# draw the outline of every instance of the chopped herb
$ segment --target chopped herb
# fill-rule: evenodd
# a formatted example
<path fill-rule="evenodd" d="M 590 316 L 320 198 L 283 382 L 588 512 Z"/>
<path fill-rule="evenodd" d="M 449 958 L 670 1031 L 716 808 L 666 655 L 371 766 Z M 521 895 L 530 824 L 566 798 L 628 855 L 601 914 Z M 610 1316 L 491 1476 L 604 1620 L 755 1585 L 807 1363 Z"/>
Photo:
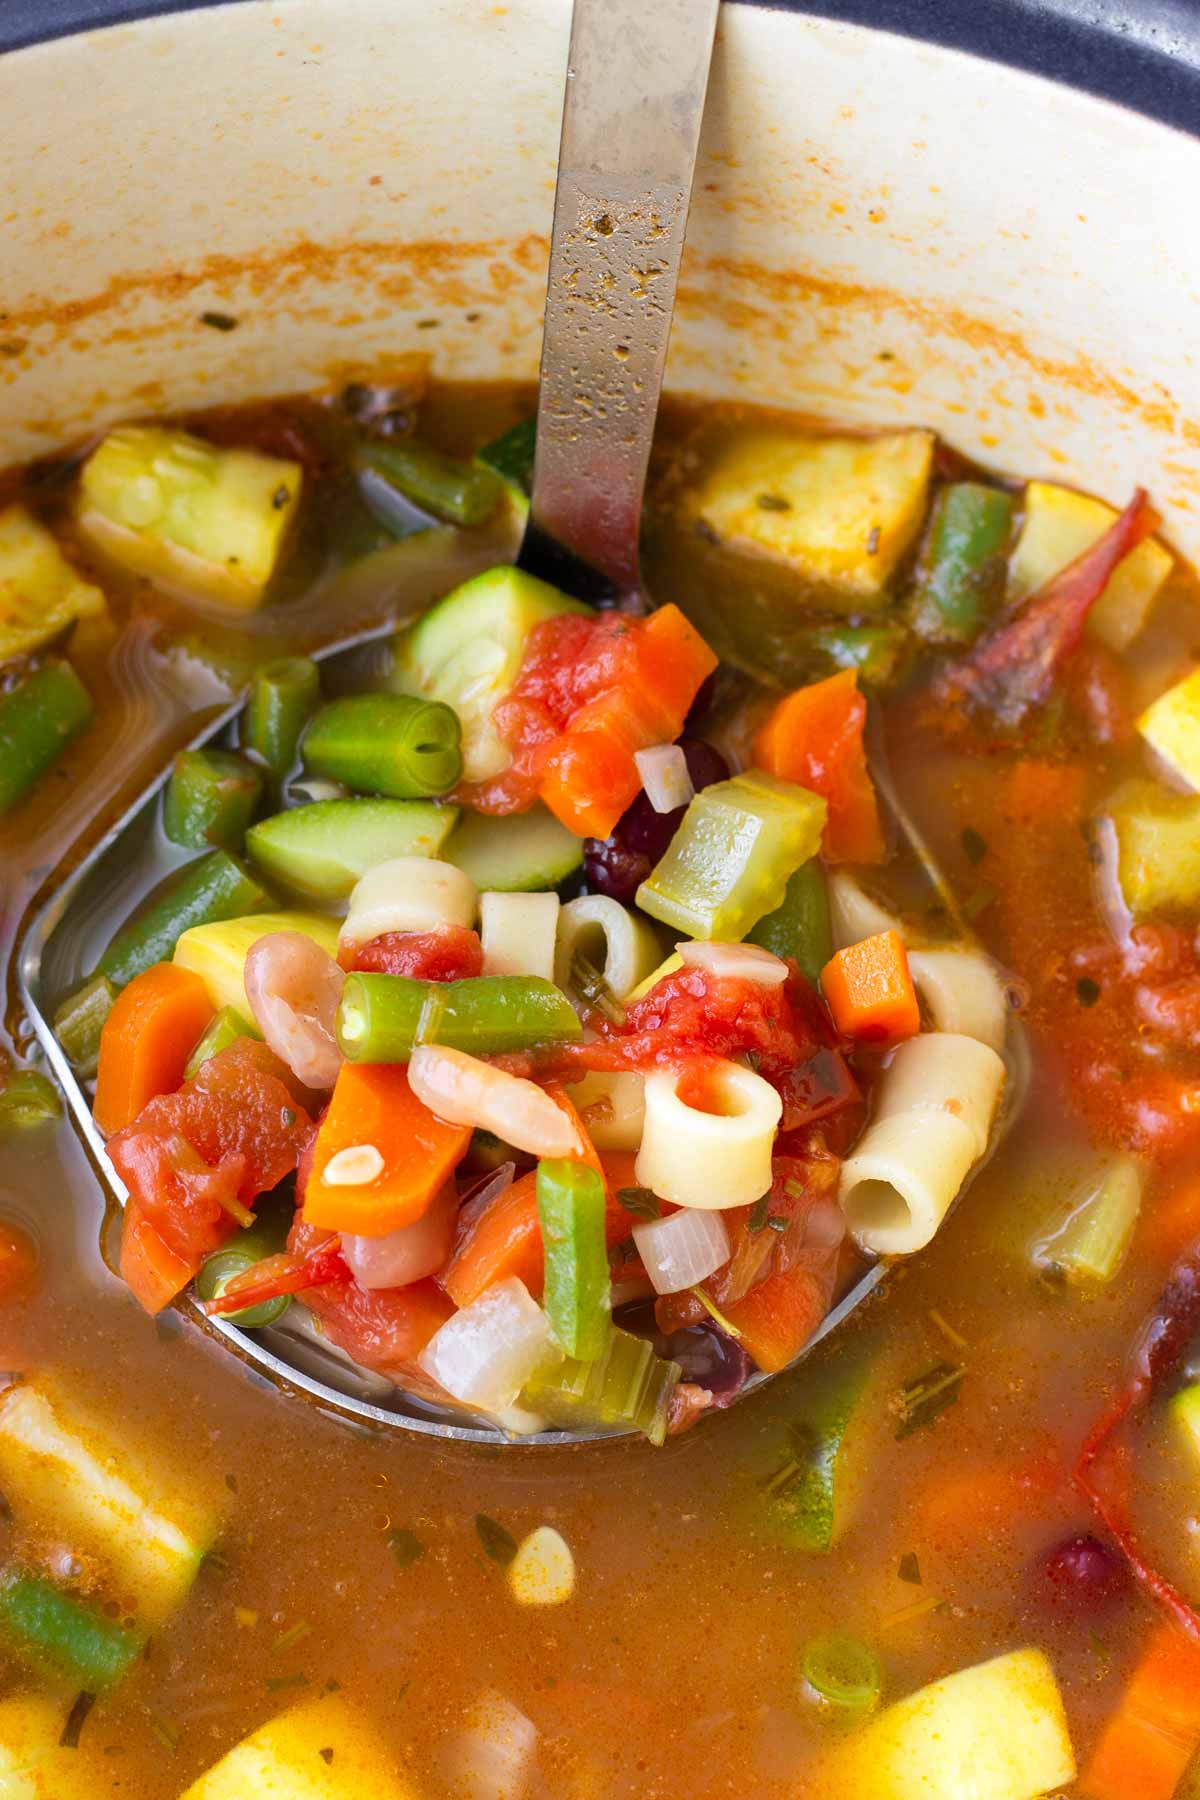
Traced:
<path fill-rule="evenodd" d="M 238 1482 L 235 1474 L 231 1473 L 227 1473 L 224 1478 L 225 1484 L 229 1491 L 236 1494 L 238 1491 Z"/>
<path fill-rule="evenodd" d="M 398 1691 L 396 1698 L 397 1704 L 402 1701 L 412 1685 L 411 1680 L 403 1683 Z"/>
<path fill-rule="evenodd" d="M 773 493 L 765 492 L 756 496 L 756 504 L 760 510 L 772 512 L 786 512 L 791 510 L 791 503 L 785 496 Z"/>
<path fill-rule="evenodd" d="M 1093 1006 L 1099 1001 L 1101 993 L 1100 985 L 1093 979 L 1088 977 L 1081 977 L 1076 984 L 1076 994 L 1079 1004 L 1087 1009 Z"/>
<path fill-rule="evenodd" d="M 1111 1653 L 1106 1643 L 1095 1631 L 1091 1631 L 1088 1638 L 1089 1646 L 1098 1662 L 1106 1667 L 1110 1660 Z"/>
<path fill-rule="evenodd" d="M 509 1564 L 517 1554 L 517 1541 L 504 1526 L 486 1514 L 476 1513 L 475 1526 L 482 1547 L 490 1558 L 503 1566 Z"/>
<path fill-rule="evenodd" d="M 993 904 L 997 897 L 997 889 L 991 884 L 983 881 L 974 891 L 963 904 L 962 910 L 966 918 L 972 921 Z"/>
<path fill-rule="evenodd" d="M 661 1217 L 661 1205 L 657 1196 L 649 1188 L 636 1186 L 618 1189 L 616 1197 L 622 1208 L 637 1217 L 649 1220 Z"/>
<path fill-rule="evenodd" d="M 284 1108 L 281 1114 L 282 1123 L 289 1128 L 295 1125 L 297 1117 L 295 1111 L 289 1108 Z"/>
<path fill-rule="evenodd" d="M 286 484 L 281 484 L 272 495 L 272 506 L 274 510 L 281 510 L 286 507 L 291 496 L 290 491 Z"/>
<path fill-rule="evenodd" d="M 151 1715 L 150 1726 L 155 1735 L 164 1746 L 173 1753 L 177 1750 L 180 1740 L 180 1734 L 177 1728 L 158 1715 Z"/>
<path fill-rule="evenodd" d="M 322 1694 L 331 1694 L 341 1691 L 341 1683 L 336 1678 L 330 1677 L 325 1682 L 322 1689 Z"/>
<path fill-rule="evenodd" d="M 304 1674 L 298 1672 L 282 1676 L 267 1678 L 265 1685 L 268 1691 L 277 1692 L 290 1688 L 308 1685 L 308 1677 Z"/>
<path fill-rule="evenodd" d="M 759 1234 L 768 1224 L 768 1209 L 770 1198 L 770 1189 L 755 1201 L 746 1220 L 747 1231 L 752 1234 Z"/>
<path fill-rule="evenodd" d="M 962 1350 L 969 1348 L 969 1341 L 960 1333 L 949 1324 L 939 1310 L 930 1307 L 928 1314 L 929 1319 L 942 1333 L 955 1348 Z"/>
<path fill-rule="evenodd" d="M 945 1598 L 931 1594 L 915 1601 L 882 1619 L 879 1629 L 885 1631 L 913 1621 L 927 1614 L 943 1612 L 949 1610 L 949 1603 Z"/>
<path fill-rule="evenodd" d="M 918 1559 L 916 1554 L 912 1552 L 906 1552 L 900 1558 L 897 1572 L 899 1580 L 914 1585 L 921 1585 L 922 1581 Z"/>
<path fill-rule="evenodd" d="M 284 1654 L 311 1634 L 313 1628 L 311 1624 L 306 1621 L 301 1621 L 278 1637 L 272 1646 L 272 1654 Z"/>
<path fill-rule="evenodd" d="M 899 1441 L 928 1425 L 958 1400 L 961 1383 L 965 1370 L 964 1365 L 940 1362 L 906 1384 L 901 1390 L 897 1400 L 898 1422 L 894 1437 Z"/>
<path fill-rule="evenodd" d="M 409 1530 L 401 1528 L 390 1531 L 387 1537 L 387 1545 L 398 1565 L 402 1568 L 409 1567 L 424 1555 L 424 1546 L 414 1533 Z"/>
<path fill-rule="evenodd" d="M 719 1310 L 715 1304 L 698 1284 L 688 1289 L 718 1326 L 729 1336 L 739 1341 L 742 1333 Z"/>
<path fill-rule="evenodd" d="M 96 1695 L 87 1691 L 81 1691 L 76 1697 L 70 1709 L 59 1740 L 60 1747 L 74 1750 L 78 1748 L 82 1728 L 95 1702 Z"/>
<path fill-rule="evenodd" d="M 208 327 L 220 332 L 227 333 L 236 329 L 239 321 L 233 316 L 222 311 L 214 310 L 206 310 L 201 313 L 199 322 Z"/>
<path fill-rule="evenodd" d="M 988 843 L 979 832 L 969 825 L 963 829 L 961 836 L 961 842 L 963 850 L 970 862 L 974 865 L 978 864 L 988 852 Z"/>
<path fill-rule="evenodd" d="M 203 1555 L 201 1564 L 202 1568 L 211 1569 L 221 1574 L 228 1573 L 231 1567 L 229 1559 L 220 1551 L 213 1549 L 209 1549 Z"/>
<path fill-rule="evenodd" d="M 766 1222 L 767 1228 L 779 1234 L 785 1233 L 791 1222 L 787 1215 L 773 1215 L 769 1216 Z"/>
<path fill-rule="evenodd" d="M 332 1763 L 334 1756 L 334 1751 L 333 1747 L 323 1747 L 319 1749 L 318 1754 L 327 1766 Z"/>
<path fill-rule="evenodd" d="M 598 1012 L 616 1026 L 624 1025 L 626 1016 L 624 1008 L 616 999 L 600 971 L 581 953 L 576 952 L 572 959 L 568 986 L 587 1007 Z"/>

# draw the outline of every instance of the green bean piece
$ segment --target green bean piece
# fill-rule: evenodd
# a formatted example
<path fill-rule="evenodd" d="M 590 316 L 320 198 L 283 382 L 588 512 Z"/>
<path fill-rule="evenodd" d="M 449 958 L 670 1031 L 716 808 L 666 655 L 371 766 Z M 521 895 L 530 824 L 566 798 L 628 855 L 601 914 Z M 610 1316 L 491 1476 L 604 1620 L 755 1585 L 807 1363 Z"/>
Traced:
<path fill-rule="evenodd" d="M 462 772 L 461 727 L 457 714 L 445 703 L 392 693 L 369 693 L 334 699 L 316 714 L 304 735 L 302 753 L 307 771 L 338 781 L 359 792 L 399 799 L 423 799 L 443 795 L 456 785 Z"/>
<path fill-rule="evenodd" d="M 215 850 L 190 864 L 119 932 L 100 960 L 99 969 L 119 988 L 156 962 L 171 960 L 177 939 L 189 928 L 263 910 L 272 904 L 271 897 L 242 863 L 223 850 Z"/>
<path fill-rule="evenodd" d="M 484 524 L 494 512 L 504 488 L 500 477 L 491 469 L 478 463 L 459 461 L 421 443 L 409 442 L 371 442 L 360 448 L 360 464 L 371 468 L 417 504 L 447 523 L 468 527 Z"/>
<path fill-rule="evenodd" d="M 531 417 L 519 422 L 477 452 L 477 461 L 493 470 L 514 490 L 527 498 L 531 495 L 536 441 L 536 419 Z"/>
<path fill-rule="evenodd" d="M 847 1718 L 864 1716 L 875 1708 L 882 1694 L 883 1677 L 879 1658 L 870 1646 L 848 1635 L 835 1634 L 813 1640 L 805 1647 L 801 1660 L 801 1679 L 820 1703 Z"/>
<path fill-rule="evenodd" d="M 1005 556 L 1011 529 L 1013 504 L 1009 494 L 971 481 L 945 486 L 937 498 L 925 552 L 918 572 L 916 598 L 912 613 L 913 630 L 928 642 L 958 645 L 971 643 L 987 624 L 1004 594 Z"/>
<path fill-rule="evenodd" d="M 210 1022 L 189 1057 L 184 1072 L 185 1079 L 190 1080 L 204 1063 L 242 1037 L 260 1040 L 261 1034 L 255 1025 L 247 1020 L 231 1005 L 220 1009 Z"/>
<path fill-rule="evenodd" d="M 59 1119 L 62 1110 L 59 1092 L 50 1079 L 37 1070 L 17 1070 L 0 1093 L 0 1136 L 11 1130 L 21 1130 Z"/>
<path fill-rule="evenodd" d="M 116 999 L 117 989 L 104 974 L 96 974 L 63 1000 L 54 1014 L 53 1023 L 55 1035 L 77 1074 L 85 1078 L 95 1074 L 98 1064 L 100 1038 L 103 1026 Z"/>
<path fill-rule="evenodd" d="M 541 977 L 470 977 L 444 984 L 378 973 L 353 973 L 347 976 L 336 1020 L 337 1041 L 348 1061 L 371 1063 L 406 1063 L 417 1043 L 436 1044 L 477 1055 L 519 1051 L 580 1038 L 580 1020 L 561 989 Z"/>
<path fill-rule="evenodd" d="M 144 1647 L 145 1639 L 36 1575 L 10 1572 L 0 1583 L 0 1627 L 18 1649 L 36 1663 L 92 1692 L 112 1686 L 126 1673 Z"/>
<path fill-rule="evenodd" d="M 896 619 L 855 625 L 839 620 L 811 627 L 803 636 L 817 656 L 829 664 L 833 670 L 855 669 L 863 685 L 869 687 L 887 687 L 897 675 L 909 637 L 907 628 Z"/>
<path fill-rule="evenodd" d="M 310 658 L 288 657 L 269 662 L 255 674 L 242 721 L 241 738 L 243 748 L 253 751 L 273 775 L 282 780 L 295 765 L 300 737 L 308 719 L 320 701 L 321 687 L 318 667 Z"/>
<path fill-rule="evenodd" d="M 164 793 L 163 824 L 167 839 L 178 845 L 199 850 L 215 846 L 234 851 L 240 850 L 263 791 L 262 775 L 243 759 L 227 751 L 199 749 L 178 753 Z"/>
<path fill-rule="evenodd" d="M 206 1302 L 219 1298 L 231 1281 L 270 1256 L 280 1253 L 286 1249 L 287 1227 L 283 1219 L 260 1220 L 240 1233 L 235 1239 L 206 1259 L 196 1277 L 195 1285 L 198 1296 Z M 228 1322 L 247 1329 L 261 1328 L 276 1323 L 288 1309 L 292 1295 L 282 1294 L 236 1313 L 224 1315 Z"/>
<path fill-rule="evenodd" d="M 545 1266 L 543 1305 L 556 1340 L 567 1356 L 582 1362 L 595 1362 L 605 1352 L 611 1331 L 611 1287 L 605 1229 L 606 1203 L 604 1182 L 597 1171 L 583 1162 L 551 1158 L 538 1163 L 535 1187 Z"/>
<path fill-rule="evenodd" d="M 794 958 L 809 981 L 815 985 L 822 970 L 834 954 L 828 895 L 824 872 L 815 857 L 800 867 L 789 877 L 782 905 L 759 921 L 748 934 L 748 940 L 782 958 Z"/>
<path fill-rule="evenodd" d="M 10 691 L 0 696 L 0 815 L 16 805 L 92 720 L 94 709 L 90 695 L 69 663 L 53 660 L 34 670 Z"/>
<path fill-rule="evenodd" d="M 670 1398 L 683 1373 L 679 1364 L 659 1358 L 648 1342 L 614 1325 L 601 1356 L 588 1361 L 568 1357 L 541 1367 L 530 1379 L 520 1397 L 520 1404 L 560 1427 L 600 1426 L 627 1427 L 641 1431 L 651 1443 L 661 1446 L 665 1440 Z"/>

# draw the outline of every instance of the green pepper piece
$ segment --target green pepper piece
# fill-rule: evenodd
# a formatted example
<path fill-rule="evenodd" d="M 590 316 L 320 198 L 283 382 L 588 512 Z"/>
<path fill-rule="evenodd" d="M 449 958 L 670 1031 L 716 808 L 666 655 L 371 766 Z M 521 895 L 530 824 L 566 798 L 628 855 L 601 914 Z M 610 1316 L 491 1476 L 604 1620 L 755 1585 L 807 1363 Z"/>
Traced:
<path fill-rule="evenodd" d="M 223 1248 L 206 1258 L 195 1280 L 195 1288 L 200 1299 L 206 1302 L 219 1298 L 231 1281 L 270 1256 L 284 1252 L 287 1240 L 287 1223 L 281 1218 L 259 1219 L 254 1225 L 243 1230 Z M 243 1328 L 260 1328 L 276 1323 L 288 1309 L 293 1296 L 285 1294 L 225 1316 L 228 1322 Z"/>
<path fill-rule="evenodd" d="M 1012 523 L 1013 503 L 1008 493 L 973 482 L 961 482 L 943 488 L 936 501 L 926 549 L 919 568 L 912 620 L 913 630 L 928 642 L 958 645 L 971 643 L 987 624 L 1004 594 L 1005 556 Z"/>
<path fill-rule="evenodd" d="M 100 959 L 99 969 L 119 988 L 156 962 L 171 960 L 178 937 L 192 926 L 238 917 L 265 909 L 272 904 L 269 894 L 237 859 L 222 850 L 217 850 L 187 865 L 178 878 L 160 893 L 121 930 Z"/>
<path fill-rule="evenodd" d="M 25 1069 L 14 1072 L 0 1093 L 0 1136 L 12 1129 L 20 1130 L 53 1121 L 61 1117 L 61 1100 L 57 1089 L 47 1076 L 35 1070 Z"/>
<path fill-rule="evenodd" d="M 424 799 L 445 794 L 456 785 L 462 772 L 461 729 L 457 714 L 445 703 L 392 693 L 367 693 L 333 700 L 316 714 L 304 735 L 301 753 L 307 770 L 343 783 L 354 790 L 399 799 Z"/>
<path fill-rule="evenodd" d="M 144 1638 L 55 1587 L 47 1580 L 30 1574 L 10 1573 L 0 1583 L 0 1627 L 25 1656 L 92 1693 L 111 1686 L 127 1672 L 144 1647 Z"/>
<path fill-rule="evenodd" d="M 649 1343 L 614 1325 L 602 1355 L 588 1362 L 569 1357 L 543 1366 L 530 1379 L 520 1397 L 520 1405 L 547 1418 L 550 1423 L 565 1427 L 592 1425 L 625 1426 L 641 1431 L 655 1446 L 665 1442 L 670 1397 L 682 1375 L 680 1365 L 657 1357 Z"/>
<path fill-rule="evenodd" d="M 0 696 L 0 815 L 16 805 L 92 720 L 94 709 L 90 696 L 69 662 L 51 661 L 34 670 L 10 691 Z"/>
<path fill-rule="evenodd" d="M 908 639 L 908 629 L 895 619 L 854 625 L 840 620 L 814 626 L 798 636 L 797 642 L 807 642 L 817 656 L 829 664 L 833 670 L 855 669 L 865 687 L 885 687 L 896 677 Z"/>
<path fill-rule="evenodd" d="M 243 759 L 227 751 L 199 749 L 178 753 L 163 796 L 163 825 L 167 838 L 178 845 L 199 850 L 214 846 L 238 852 L 264 789 L 261 775 Z"/>
<path fill-rule="evenodd" d="M 106 1019 L 116 999 L 117 990 L 106 976 L 97 973 L 62 1001 L 54 1014 L 53 1023 L 55 1035 L 76 1072 L 83 1077 L 94 1075 L 98 1065 L 100 1037 Z"/>
<path fill-rule="evenodd" d="M 397 442 L 369 442 L 359 452 L 360 466 L 369 466 L 411 500 L 447 523 L 468 527 L 480 525 L 488 520 L 502 497 L 502 479 L 491 469 L 476 463 L 463 462 L 414 441 Z"/>
<path fill-rule="evenodd" d="M 666 853 L 637 891 L 637 906 L 654 918 L 694 939 L 740 940 L 763 917 L 783 904 L 788 877 L 818 851 L 827 813 L 826 800 L 795 784 L 754 769 L 705 788 L 693 797 Z"/>
<path fill-rule="evenodd" d="M 828 895 L 824 872 L 815 857 L 794 871 L 788 880 L 783 902 L 776 910 L 760 919 L 747 935 L 747 940 L 783 958 L 794 958 L 809 981 L 815 985 L 821 972 L 834 954 Z"/>
<path fill-rule="evenodd" d="M 605 1229 L 606 1202 L 604 1184 L 599 1174 L 586 1163 L 566 1160 L 539 1161 L 536 1177 L 536 1199 L 545 1259 L 543 1305 L 555 1337 L 567 1356 L 583 1362 L 594 1362 L 606 1352 L 611 1332 L 611 1290 Z"/>
<path fill-rule="evenodd" d="M 320 700 L 321 689 L 319 669 L 314 661 L 303 657 L 287 657 L 268 663 L 255 674 L 241 726 L 242 745 L 256 754 L 271 773 L 282 780 L 294 766 L 300 738 L 307 720 Z"/>
<path fill-rule="evenodd" d="M 470 977 L 450 982 L 431 982 L 379 973 L 351 973 L 346 979 L 336 1021 L 338 1044 L 349 1061 L 371 1063 L 405 1063 L 418 1043 L 436 1044 L 478 1055 L 512 1052 L 580 1038 L 580 1020 L 562 991 L 545 978 L 524 976 Z"/>
<path fill-rule="evenodd" d="M 184 1072 L 185 1079 L 190 1080 L 204 1063 L 242 1037 L 260 1040 L 261 1034 L 255 1025 L 247 1020 L 232 1006 L 224 1006 L 217 1012 L 198 1041 L 187 1062 Z"/>

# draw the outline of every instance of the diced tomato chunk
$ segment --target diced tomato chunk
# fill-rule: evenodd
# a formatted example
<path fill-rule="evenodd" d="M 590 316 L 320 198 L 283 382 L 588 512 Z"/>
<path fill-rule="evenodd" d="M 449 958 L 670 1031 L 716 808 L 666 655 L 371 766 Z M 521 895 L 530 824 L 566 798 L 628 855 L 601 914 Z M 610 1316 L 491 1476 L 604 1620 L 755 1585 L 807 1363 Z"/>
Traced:
<path fill-rule="evenodd" d="M 411 1380 L 418 1355 L 456 1308 L 433 1280 L 423 1280 L 398 1289 L 367 1290 L 349 1278 L 304 1290 L 303 1303 L 320 1321 L 330 1340 L 360 1364 L 396 1379 Z M 298 1212 L 289 1237 L 289 1251 L 303 1259 L 325 1243 L 336 1241 L 306 1223 Z"/>
<path fill-rule="evenodd" d="M 348 944 L 339 948 L 338 960 L 348 972 L 375 972 L 433 981 L 449 981 L 481 975 L 483 966 L 482 944 L 477 932 L 461 926 L 445 926 L 426 932 L 388 932 L 361 945 Z"/>

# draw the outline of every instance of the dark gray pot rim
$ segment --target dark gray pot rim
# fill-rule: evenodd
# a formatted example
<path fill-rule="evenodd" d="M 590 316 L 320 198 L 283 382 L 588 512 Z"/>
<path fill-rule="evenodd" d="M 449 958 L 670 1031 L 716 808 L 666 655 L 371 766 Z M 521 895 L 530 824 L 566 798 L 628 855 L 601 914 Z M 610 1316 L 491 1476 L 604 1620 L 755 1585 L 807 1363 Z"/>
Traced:
<path fill-rule="evenodd" d="M 1167 124 L 1200 136 L 1200 0 L 815 0 L 755 0 L 779 10 L 801 11 L 861 24 L 947 46 L 1049 77 L 1066 85 L 1095 93 Z M 77 32 L 160 14 L 197 10 L 210 0 L 4 0 L 0 6 L 0 53 Z"/>

